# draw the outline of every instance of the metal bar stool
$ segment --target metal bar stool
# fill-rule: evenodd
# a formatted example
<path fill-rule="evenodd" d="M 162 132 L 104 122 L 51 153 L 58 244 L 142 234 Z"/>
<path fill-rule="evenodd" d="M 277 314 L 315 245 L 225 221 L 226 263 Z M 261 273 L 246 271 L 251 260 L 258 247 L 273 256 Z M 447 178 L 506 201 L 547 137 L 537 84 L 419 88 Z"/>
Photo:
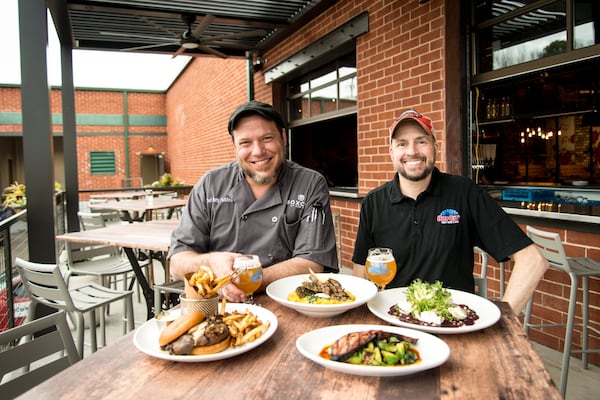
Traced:
<path fill-rule="evenodd" d="M 476 286 L 476 294 L 481 296 L 487 298 L 487 269 L 489 257 L 489 254 L 479 247 L 475 246 L 472 250 L 480 256 L 480 260 L 482 267 L 480 276 L 475 276 L 474 278 Z M 500 277 L 500 298 L 504 297 L 505 281 L 505 267 L 504 262 L 509 260 L 509 258 L 499 261 Z"/>
<path fill-rule="evenodd" d="M 588 368 L 587 354 L 593 352 L 600 352 L 600 349 L 588 349 L 588 334 L 590 329 L 599 334 L 600 330 L 588 325 L 589 315 L 589 276 L 600 276 L 600 263 L 586 257 L 571 258 L 567 257 L 562 243 L 559 234 L 536 229 L 530 226 L 526 226 L 527 234 L 538 247 L 544 257 L 548 260 L 550 268 L 565 272 L 569 275 L 571 283 L 569 301 L 567 323 L 530 324 L 530 318 L 532 309 L 533 295 L 528 303 L 525 311 L 524 326 L 525 332 L 528 333 L 529 327 L 555 327 L 566 326 L 561 370 L 560 393 L 565 397 L 571 353 L 582 353 L 582 362 L 584 370 Z M 578 286 L 578 277 L 582 277 L 582 323 L 574 323 L 575 318 Z M 574 326 L 582 326 L 582 350 L 572 350 L 572 338 Z"/>

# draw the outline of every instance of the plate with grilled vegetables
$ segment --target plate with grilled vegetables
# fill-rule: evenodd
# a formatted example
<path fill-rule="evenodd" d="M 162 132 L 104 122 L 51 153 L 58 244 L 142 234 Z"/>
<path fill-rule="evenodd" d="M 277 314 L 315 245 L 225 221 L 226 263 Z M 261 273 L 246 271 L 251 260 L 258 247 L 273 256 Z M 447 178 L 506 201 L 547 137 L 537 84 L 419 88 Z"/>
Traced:
<path fill-rule="evenodd" d="M 407 328 L 383 325 L 359 324 L 329 326 L 308 332 L 299 337 L 296 342 L 297 349 L 306 358 L 324 367 L 335 371 L 353 375 L 382 377 L 408 375 L 440 366 L 448 359 L 450 352 L 448 345 L 442 340 L 428 333 Z"/>
<path fill-rule="evenodd" d="M 366 303 L 375 297 L 377 293 L 377 288 L 373 283 L 365 279 L 346 274 L 312 273 L 292 276 L 280 279 L 269 284 L 266 289 L 267 295 L 279 303 L 311 317 L 323 318 L 338 315 Z"/>

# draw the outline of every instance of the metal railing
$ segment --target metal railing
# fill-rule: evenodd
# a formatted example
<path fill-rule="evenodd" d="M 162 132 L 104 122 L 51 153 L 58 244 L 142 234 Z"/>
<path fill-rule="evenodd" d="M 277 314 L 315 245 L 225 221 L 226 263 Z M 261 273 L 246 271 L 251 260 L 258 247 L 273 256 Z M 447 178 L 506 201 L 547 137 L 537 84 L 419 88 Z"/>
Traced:
<path fill-rule="evenodd" d="M 0 221 L 0 332 L 20 324 L 24 321 L 27 311 L 29 302 L 23 289 L 22 284 L 14 266 L 15 257 L 29 259 L 27 212 L 26 208 Z M 66 232 L 66 197 L 64 191 L 55 194 L 56 200 L 56 211 L 55 230 L 58 235 Z M 65 243 L 57 242 L 56 255 L 60 254 Z"/>
<path fill-rule="evenodd" d="M 13 266 L 15 257 L 28 257 L 27 224 L 27 211 L 23 210 L 1 221 L 0 222 L 0 331 L 9 329 L 15 326 L 15 322 L 21 323 L 23 319 L 23 311 L 20 306 L 23 301 L 24 296 L 19 278 L 15 275 L 15 271 Z M 19 304 L 19 310 L 15 309 L 17 304 Z"/>

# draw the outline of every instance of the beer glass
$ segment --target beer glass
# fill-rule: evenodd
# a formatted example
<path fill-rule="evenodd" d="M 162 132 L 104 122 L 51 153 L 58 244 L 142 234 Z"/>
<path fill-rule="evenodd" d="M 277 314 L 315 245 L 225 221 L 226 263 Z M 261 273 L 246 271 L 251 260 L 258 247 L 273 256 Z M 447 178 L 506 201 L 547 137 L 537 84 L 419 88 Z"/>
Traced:
<path fill-rule="evenodd" d="M 394 279 L 397 269 L 396 262 L 391 249 L 387 248 L 372 248 L 368 250 L 368 255 L 365 266 L 367 277 L 377 286 L 380 291 L 384 290 L 386 285 Z"/>
<path fill-rule="evenodd" d="M 235 257 L 233 267 L 234 271 L 242 271 L 238 277 L 238 281 L 234 284 L 245 293 L 247 297 L 246 303 L 254 304 L 253 297 L 253 293 L 261 286 L 263 273 L 261 263 L 259 258 L 257 255 L 249 254 L 245 254 Z"/>

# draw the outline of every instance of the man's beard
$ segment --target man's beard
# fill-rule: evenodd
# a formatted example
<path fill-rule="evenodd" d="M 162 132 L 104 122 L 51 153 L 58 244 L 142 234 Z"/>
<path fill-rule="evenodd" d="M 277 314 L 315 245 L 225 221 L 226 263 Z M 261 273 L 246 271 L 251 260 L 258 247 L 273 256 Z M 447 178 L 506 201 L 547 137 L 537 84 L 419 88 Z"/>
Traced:
<path fill-rule="evenodd" d="M 263 177 L 258 174 L 254 174 L 246 168 L 242 167 L 242 171 L 243 171 L 245 175 L 260 185 L 266 185 L 274 182 L 277 178 L 282 168 L 284 161 L 285 153 L 282 151 L 281 156 L 282 163 L 281 161 L 275 168 L 272 174 Z"/>
<path fill-rule="evenodd" d="M 422 173 L 415 175 L 408 175 L 405 168 L 403 168 L 401 163 L 397 166 L 396 171 L 404 178 L 410 181 L 417 182 L 422 180 L 426 178 L 431 174 L 434 169 L 435 165 L 435 159 L 433 159 L 431 163 L 426 166 Z"/>

